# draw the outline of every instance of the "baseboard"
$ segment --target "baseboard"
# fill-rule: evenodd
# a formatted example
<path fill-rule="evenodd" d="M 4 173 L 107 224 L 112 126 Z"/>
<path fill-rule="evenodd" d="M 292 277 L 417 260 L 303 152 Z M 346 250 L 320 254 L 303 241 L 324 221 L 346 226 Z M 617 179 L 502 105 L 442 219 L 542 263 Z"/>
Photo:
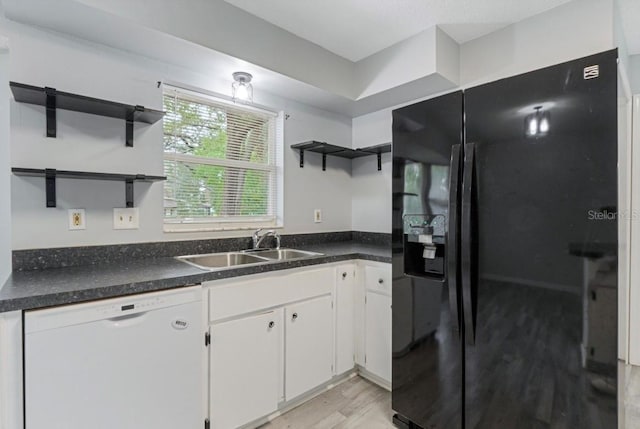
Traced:
<path fill-rule="evenodd" d="M 356 370 L 357 368 L 357 374 L 362 377 L 385 389 L 386 390 L 391 391 L 391 382 L 384 379 L 368 371 L 363 367 L 357 365 Z"/>

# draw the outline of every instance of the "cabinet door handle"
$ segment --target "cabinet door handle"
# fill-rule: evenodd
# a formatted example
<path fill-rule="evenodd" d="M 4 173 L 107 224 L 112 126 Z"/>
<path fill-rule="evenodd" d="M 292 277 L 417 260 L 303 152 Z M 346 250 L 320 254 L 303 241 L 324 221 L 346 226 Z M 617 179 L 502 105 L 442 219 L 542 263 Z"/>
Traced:
<path fill-rule="evenodd" d="M 345 272 L 342 273 L 342 278 L 345 279 L 347 275 L 347 273 Z"/>
<path fill-rule="evenodd" d="M 274 321 L 270 321 L 268 325 L 269 328 L 273 328 L 275 326 L 275 322 Z"/>
<path fill-rule="evenodd" d="M 379 284 L 383 284 L 383 280 L 381 277 L 378 281 Z"/>
<path fill-rule="evenodd" d="M 296 312 L 297 313 L 293 313 L 292 318 L 292 320 L 296 320 L 298 317 L 298 313 Z"/>

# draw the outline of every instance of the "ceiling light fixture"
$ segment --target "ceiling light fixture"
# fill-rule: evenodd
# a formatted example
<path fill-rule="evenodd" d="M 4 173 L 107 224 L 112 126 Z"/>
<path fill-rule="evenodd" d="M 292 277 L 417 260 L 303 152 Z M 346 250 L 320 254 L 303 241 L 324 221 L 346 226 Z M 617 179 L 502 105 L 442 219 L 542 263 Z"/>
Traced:
<path fill-rule="evenodd" d="M 250 73 L 244 72 L 236 72 L 232 74 L 234 81 L 232 84 L 232 97 L 234 101 L 238 100 L 246 102 L 253 102 L 253 88 L 251 84 L 252 76 Z"/>
<path fill-rule="evenodd" d="M 534 108 L 535 112 L 525 117 L 525 135 L 528 137 L 534 137 L 536 138 L 546 136 L 549 130 L 550 126 L 550 115 L 548 111 L 542 111 L 542 106 L 537 106 Z"/>

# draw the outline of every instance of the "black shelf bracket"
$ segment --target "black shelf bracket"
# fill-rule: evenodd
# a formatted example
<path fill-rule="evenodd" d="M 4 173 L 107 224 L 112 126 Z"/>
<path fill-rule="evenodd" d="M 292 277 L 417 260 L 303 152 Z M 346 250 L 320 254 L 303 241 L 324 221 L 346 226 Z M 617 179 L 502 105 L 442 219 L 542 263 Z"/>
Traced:
<path fill-rule="evenodd" d="M 46 97 L 46 127 L 47 137 L 56 138 L 57 134 L 57 120 L 56 116 L 57 100 L 57 92 L 55 88 L 45 87 L 44 89 Z"/>
<path fill-rule="evenodd" d="M 300 168 L 304 168 L 304 149 L 300 149 L 299 151 L 300 155 Z"/>
<path fill-rule="evenodd" d="M 134 142 L 134 125 L 136 113 L 141 113 L 145 112 L 145 106 L 137 105 L 131 110 L 127 111 L 126 118 L 126 147 L 133 147 L 134 145 L 133 140 Z"/>
<path fill-rule="evenodd" d="M 46 185 L 45 183 L 46 199 L 46 208 L 55 208 L 57 203 L 56 190 L 56 169 L 45 169 L 45 177 Z"/>
<path fill-rule="evenodd" d="M 134 146 L 133 142 L 134 126 L 134 115 L 133 111 L 129 111 L 128 113 L 127 111 L 126 126 L 125 124 L 126 130 L 126 138 L 125 143 L 126 147 L 132 147 Z"/>
<path fill-rule="evenodd" d="M 382 167 L 382 153 L 378 152 L 377 155 L 377 167 L 378 171 L 381 171 Z"/>
<path fill-rule="evenodd" d="M 322 155 L 322 171 L 326 171 L 326 161 L 327 155 L 328 154 L 324 153 Z"/>
<path fill-rule="evenodd" d="M 134 207 L 134 181 L 132 180 L 126 180 L 125 183 L 125 187 L 126 207 L 130 208 Z"/>

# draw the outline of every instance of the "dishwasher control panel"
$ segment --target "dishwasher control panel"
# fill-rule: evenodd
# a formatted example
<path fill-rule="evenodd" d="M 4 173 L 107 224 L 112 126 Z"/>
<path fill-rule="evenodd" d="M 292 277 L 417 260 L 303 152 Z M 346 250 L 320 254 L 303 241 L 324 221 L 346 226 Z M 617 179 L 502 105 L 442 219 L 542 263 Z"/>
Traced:
<path fill-rule="evenodd" d="M 36 310 L 25 311 L 25 333 L 51 329 L 74 324 L 83 323 L 104 319 L 115 318 L 193 302 L 202 302 L 203 289 L 199 286 L 193 286 L 164 291 L 139 294 L 115 298 L 61 306 Z"/>
<path fill-rule="evenodd" d="M 101 316 L 117 316 L 134 312 L 149 311 L 161 307 L 166 306 L 166 300 L 161 297 L 156 297 L 145 299 L 138 297 L 130 299 L 130 302 L 126 302 L 110 304 L 97 309 Z"/>

